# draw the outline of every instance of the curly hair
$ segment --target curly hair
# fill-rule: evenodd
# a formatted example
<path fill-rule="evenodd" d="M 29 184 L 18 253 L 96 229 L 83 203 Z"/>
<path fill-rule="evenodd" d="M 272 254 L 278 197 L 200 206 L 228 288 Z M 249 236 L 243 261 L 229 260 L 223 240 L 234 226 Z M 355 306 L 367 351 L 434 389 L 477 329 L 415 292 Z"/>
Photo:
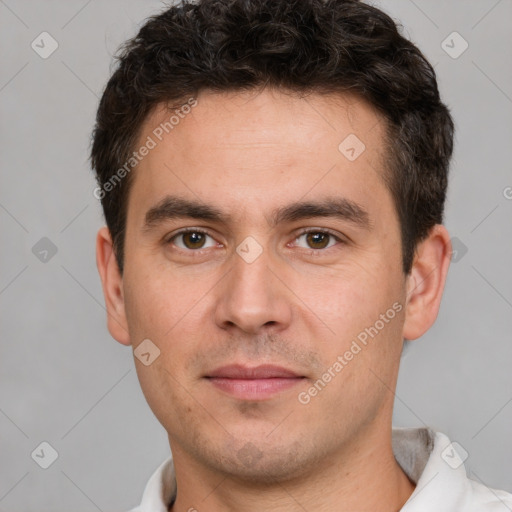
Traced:
<path fill-rule="evenodd" d="M 384 180 L 392 196 L 400 223 L 403 272 L 410 273 L 417 244 L 424 239 L 435 224 L 442 223 L 449 164 L 453 146 L 453 122 L 447 107 L 441 102 L 434 70 L 418 48 L 401 34 L 395 22 L 381 10 L 356 0 L 208 0 L 188 1 L 181 2 L 148 19 L 135 37 L 124 44 L 116 58 L 117 66 L 106 86 L 99 104 L 92 140 L 91 161 L 99 187 L 103 187 L 130 156 L 143 123 L 153 108 L 160 104 L 179 104 L 203 91 L 243 91 L 267 86 L 299 94 L 354 93 L 374 106 L 386 122 Z M 100 196 L 107 225 L 112 237 L 117 263 L 122 274 L 127 206 L 132 174 L 128 173 L 119 184 Z"/>

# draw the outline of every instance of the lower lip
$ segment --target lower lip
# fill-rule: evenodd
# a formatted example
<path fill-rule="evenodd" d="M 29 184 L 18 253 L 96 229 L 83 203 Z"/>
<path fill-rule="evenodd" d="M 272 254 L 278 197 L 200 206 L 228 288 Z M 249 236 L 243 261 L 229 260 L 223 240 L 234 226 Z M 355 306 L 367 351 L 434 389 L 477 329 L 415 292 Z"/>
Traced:
<path fill-rule="evenodd" d="M 245 400 L 262 400 L 268 398 L 281 391 L 287 390 L 302 382 L 303 377 L 285 378 L 242 379 L 237 379 L 216 377 L 212 377 L 207 379 L 217 388 L 237 398 Z"/>

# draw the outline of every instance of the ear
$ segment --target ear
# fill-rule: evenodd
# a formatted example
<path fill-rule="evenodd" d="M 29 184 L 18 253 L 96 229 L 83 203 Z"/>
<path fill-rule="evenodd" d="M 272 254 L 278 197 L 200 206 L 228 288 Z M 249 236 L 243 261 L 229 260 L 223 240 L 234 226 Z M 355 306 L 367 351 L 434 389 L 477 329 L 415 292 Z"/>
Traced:
<path fill-rule="evenodd" d="M 411 271 L 406 280 L 407 291 L 403 337 L 407 340 L 413 340 L 423 335 L 433 324 L 437 317 L 451 258 L 452 248 L 449 233 L 443 225 L 437 224 L 430 231 L 429 236 L 417 246 Z"/>
<path fill-rule="evenodd" d="M 123 345 L 131 345 L 126 319 L 123 289 L 123 282 L 114 253 L 112 240 L 108 228 L 105 226 L 98 231 L 96 243 L 96 261 L 102 284 L 107 313 L 107 323 L 108 329 L 113 338 Z"/>

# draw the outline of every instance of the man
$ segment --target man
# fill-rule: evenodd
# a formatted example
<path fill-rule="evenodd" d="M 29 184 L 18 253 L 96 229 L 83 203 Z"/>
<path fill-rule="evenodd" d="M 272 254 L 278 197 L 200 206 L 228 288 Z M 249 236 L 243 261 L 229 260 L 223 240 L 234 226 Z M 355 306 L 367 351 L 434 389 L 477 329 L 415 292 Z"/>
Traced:
<path fill-rule="evenodd" d="M 451 255 L 450 237 L 442 223 L 449 162 L 452 152 L 453 124 L 447 108 L 440 100 L 434 70 L 414 45 L 401 36 L 392 20 L 378 9 L 353 0 L 205 0 L 173 7 L 147 21 L 135 38 L 127 43 L 99 104 L 91 157 L 107 224 L 97 236 L 97 262 L 104 290 L 110 334 L 120 343 L 132 346 L 140 384 L 151 409 L 167 431 L 173 458 L 165 460 L 148 482 L 138 512 L 231 511 L 498 511 L 512 508 L 512 496 L 469 480 L 455 448 L 446 436 L 428 429 L 391 429 L 392 407 L 403 343 L 422 336 L 436 320 Z"/>

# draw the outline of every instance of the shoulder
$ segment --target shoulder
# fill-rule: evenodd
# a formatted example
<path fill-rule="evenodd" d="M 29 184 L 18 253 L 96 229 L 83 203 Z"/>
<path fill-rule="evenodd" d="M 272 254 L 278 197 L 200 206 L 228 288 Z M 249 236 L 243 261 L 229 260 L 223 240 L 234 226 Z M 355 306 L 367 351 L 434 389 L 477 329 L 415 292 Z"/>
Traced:
<path fill-rule="evenodd" d="M 466 498 L 468 512 L 504 512 L 512 510 L 512 494 L 505 491 L 492 488 L 484 484 L 469 478 L 468 479 L 468 485 L 467 500 Z"/>
<path fill-rule="evenodd" d="M 468 456 L 467 452 L 459 443 L 451 441 L 445 434 L 426 428 L 414 429 L 393 429 L 393 446 L 396 459 L 404 471 L 417 486 L 403 508 L 401 512 L 422 512 L 433 510 L 437 512 L 512 512 L 512 494 L 487 486 L 483 481 L 477 481 L 468 475 L 464 464 Z"/>
<path fill-rule="evenodd" d="M 457 442 L 453 442 L 444 434 L 440 432 L 435 432 L 435 438 L 432 455 L 439 460 L 439 470 L 446 483 L 450 484 L 455 489 L 460 489 L 461 510 L 469 512 L 504 512 L 512 510 L 512 496 L 509 492 L 491 487 L 474 475 L 465 464 L 468 454 L 466 450 Z"/>

